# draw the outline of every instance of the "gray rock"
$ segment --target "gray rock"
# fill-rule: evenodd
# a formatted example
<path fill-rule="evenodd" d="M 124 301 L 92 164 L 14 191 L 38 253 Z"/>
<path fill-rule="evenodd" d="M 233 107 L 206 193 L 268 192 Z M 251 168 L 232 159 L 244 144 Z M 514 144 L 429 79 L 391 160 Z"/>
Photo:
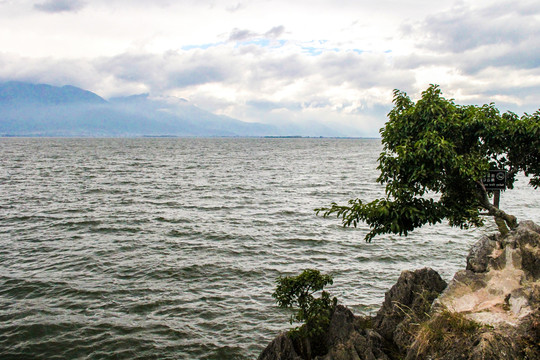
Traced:
<path fill-rule="evenodd" d="M 497 242 L 494 236 L 488 237 L 489 236 L 484 236 L 477 242 L 472 246 L 467 257 L 467 262 L 466 269 L 472 271 L 476 273 L 482 273 L 487 271 L 489 262 L 492 254 L 495 249 L 499 247 Z"/>
<path fill-rule="evenodd" d="M 520 249 L 521 261 L 521 266 L 526 275 L 532 279 L 530 280 L 536 280 L 540 279 L 540 226 L 537 225 L 530 221 L 525 221 L 520 223 L 517 229 L 509 235 L 509 241 L 513 241 L 517 243 L 517 247 Z"/>
<path fill-rule="evenodd" d="M 280 333 L 263 351 L 259 356 L 257 360 L 303 360 L 296 352 L 292 340 L 288 337 L 286 333 Z"/>
<path fill-rule="evenodd" d="M 521 357 L 519 348 L 512 338 L 498 332 L 488 332 L 481 334 L 475 342 L 477 346 L 473 346 L 469 358 L 472 360 L 487 360 L 510 359 L 517 359 Z"/>
<path fill-rule="evenodd" d="M 540 227 L 531 222 L 521 222 L 517 228 L 504 237 L 496 238 L 483 238 L 473 248 L 468 258 L 467 270 L 457 272 L 442 296 L 437 299 L 437 305 L 433 307 L 430 317 L 424 322 L 412 341 L 405 359 L 439 359 L 443 360 L 464 359 L 482 360 L 515 359 L 540 359 L 540 268 Z"/>
<path fill-rule="evenodd" d="M 374 319 L 374 328 L 387 341 L 398 345 L 399 348 L 406 347 L 409 338 L 408 323 L 422 321 L 427 315 L 435 298 L 445 289 L 447 285 L 437 272 L 429 268 L 426 268 L 414 271 L 403 271 L 397 282 L 385 295 L 385 300 L 381 308 L 378 312 Z"/>
<path fill-rule="evenodd" d="M 368 328 L 372 319 L 354 316 L 350 310 L 342 305 L 338 305 L 332 317 L 330 325 L 326 337 L 325 335 L 326 346 L 329 350 L 326 354 L 315 358 L 317 360 L 389 360 L 382 350 L 383 337 L 374 330 Z"/>
<path fill-rule="evenodd" d="M 355 317 L 349 309 L 342 305 L 338 305 L 335 310 L 332 316 L 326 338 L 326 344 L 328 349 L 337 344 L 345 342 L 351 335 L 355 330 Z"/>

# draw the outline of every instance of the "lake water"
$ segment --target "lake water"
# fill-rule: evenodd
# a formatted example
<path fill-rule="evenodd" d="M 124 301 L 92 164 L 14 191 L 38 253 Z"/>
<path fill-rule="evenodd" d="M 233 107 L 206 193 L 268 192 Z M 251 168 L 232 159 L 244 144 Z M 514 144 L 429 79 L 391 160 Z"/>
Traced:
<path fill-rule="evenodd" d="M 351 198 L 371 199 L 384 195 L 381 187 L 376 184 L 376 161 L 381 149 L 380 140 L 330 139 L 38 139 L 0 138 L 0 359 L 253 359 L 279 331 L 288 328 L 288 313 L 276 308 L 271 296 L 277 276 L 295 274 L 306 268 L 316 268 L 335 277 L 330 292 L 356 313 L 374 313 L 382 303 L 385 291 L 395 282 L 402 270 L 430 266 L 447 280 L 463 266 L 468 248 L 483 234 L 496 231 L 491 222 L 485 228 L 464 231 L 441 225 L 419 229 L 406 238 L 382 235 L 369 244 L 362 241 L 367 229 L 342 228 L 338 220 L 316 217 L 313 209 L 335 201 L 344 203 Z M 501 206 L 520 218 L 540 222 L 539 191 L 533 191 L 522 178 L 517 189 L 503 194 Z"/>

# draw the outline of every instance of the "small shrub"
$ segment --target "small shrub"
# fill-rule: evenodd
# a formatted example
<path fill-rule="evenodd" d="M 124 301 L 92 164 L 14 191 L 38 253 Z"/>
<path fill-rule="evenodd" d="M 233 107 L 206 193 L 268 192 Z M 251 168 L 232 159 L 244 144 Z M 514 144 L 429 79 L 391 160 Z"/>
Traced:
<path fill-rule="evenodd" d="M 304 324 L 298 327 L 291 329 L 289 333 L 293 338 L 298 337 L 311 340 L 323 335 L 327 330 L 334 310 L 337 303 L 337 298 L 331 299 L 329 293 L 323 290 L 324 286 L 334 283 L 330 275 L 323 275 L 317 270 L 311 269 L 307 269 L 297 276 L 280 277 L 276 280 L 277 286 L 275 291 L 272 295 L 275 299 L 279 307 L 297 309 L 290 319 L 290 323 L 303 322 Z M 316 298 L 314 294 L 320 291 L 320 297 Z"/>

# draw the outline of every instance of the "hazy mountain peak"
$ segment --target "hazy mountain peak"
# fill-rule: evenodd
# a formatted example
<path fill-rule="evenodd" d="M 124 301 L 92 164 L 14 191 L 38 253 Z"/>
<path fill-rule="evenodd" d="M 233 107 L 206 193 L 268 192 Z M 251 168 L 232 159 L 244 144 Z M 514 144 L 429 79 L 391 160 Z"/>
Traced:
<path fill-rule="evenodd" d="M 279 134 L 278 130 L 270 125 L 243 122 L 238 120 L 217 115 L 199 108 L 180 98 L 168 97 L 153 97 L 148 94 L 141 94 L 130 96 L 113 98 L 107 101 L 92 92 L 68 85 L 61 87 L 44 84 L 33 84 L 21 82 L 0 83 L 0 135 L 29 136 L 101 136 L 105 137 L 132 136 L 250 136 Z"/>
<path fill-rule="evenodd" d="M 29 103 L 49 105 L 72 104 L 76 103 L 97 104 L 103 104 L 107 102 L 95 93 L 69 85 L 59 87 L 46 84 L 34 84 L 16 81 L 9 81 L 11 82 L 0 83 L 0 103 L 8 104 Z"/>

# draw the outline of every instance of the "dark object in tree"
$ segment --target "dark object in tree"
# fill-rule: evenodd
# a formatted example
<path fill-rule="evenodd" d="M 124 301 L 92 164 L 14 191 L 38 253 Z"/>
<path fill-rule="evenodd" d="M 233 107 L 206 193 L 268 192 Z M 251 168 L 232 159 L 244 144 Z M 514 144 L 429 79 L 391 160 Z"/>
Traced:
<path fill-rule="evenodd" d="M 479 106 L 462 106 L 442 97 L 439 87 L 432 84 L 422 95 L 421 99 L 415 103 L 403 92 L 394 90 L 394 107 L 388 115 L 389 120 L 381 131 L 383 150 L 378 160 L 380 175 L 377 181 L 385 186 L 386 197 L 366 203 L 359 199 L 354 199 L 344 206 L 332 203 L 331 207 L 316 209 L 317 214 L 322 212 L 325 217 L 334 214 L 341 218 L 344 226 L 356 226 L 361 221 L 367 223 L 371 229 L 365 239 L 369 241 L 378 234 L 391 233 L 407 235 L 409 231 L 427 224 L 436 224 L 447 218 L 449 225 L 464 228 L 483 225 L 482 210 L 494 218 L 501 233 L 505 234 L 517 226 L 517 219 L 492 204 L 489 199 L 493 195 L 493 191 L 486 190 L 482 180 L 492 169 L 504 169 L 507 173 L 507 188 L 512 189 L 517 173 L 521 172 L 530 177 L 530 185 L 537 189 L 540 185 L 540 110 L 531 115 L 525 114 L 520 118 L 512 112 L 501 114 L 494 104 Z"/>
<path fill-rule="evenodd" d="M 333 313 L 337 303 L 337 298 L 331 299 L 329 293 L 323 290 L 324 286 L 334 283 L 330 275 L 322 275 L 319 270 L 307 269 L 297 276 L 280 277 L 276 280 L 277 286 L 275 291 L 272 295 L 280 308 L 297 308 L 297 311 L 290 317 L 290 323 L 299 322 L 303 322 L 304 324 L 289 331 L 289 334 L 297 346 L 303 348 L 299 352 L 312 354 L 323 353 L 325 349 L 312 348 L 316 344 L 323 346 L 323 342 L 318 340 L 327 330 Z M 321 290 L 319 299 L 313 295 Z"/>

